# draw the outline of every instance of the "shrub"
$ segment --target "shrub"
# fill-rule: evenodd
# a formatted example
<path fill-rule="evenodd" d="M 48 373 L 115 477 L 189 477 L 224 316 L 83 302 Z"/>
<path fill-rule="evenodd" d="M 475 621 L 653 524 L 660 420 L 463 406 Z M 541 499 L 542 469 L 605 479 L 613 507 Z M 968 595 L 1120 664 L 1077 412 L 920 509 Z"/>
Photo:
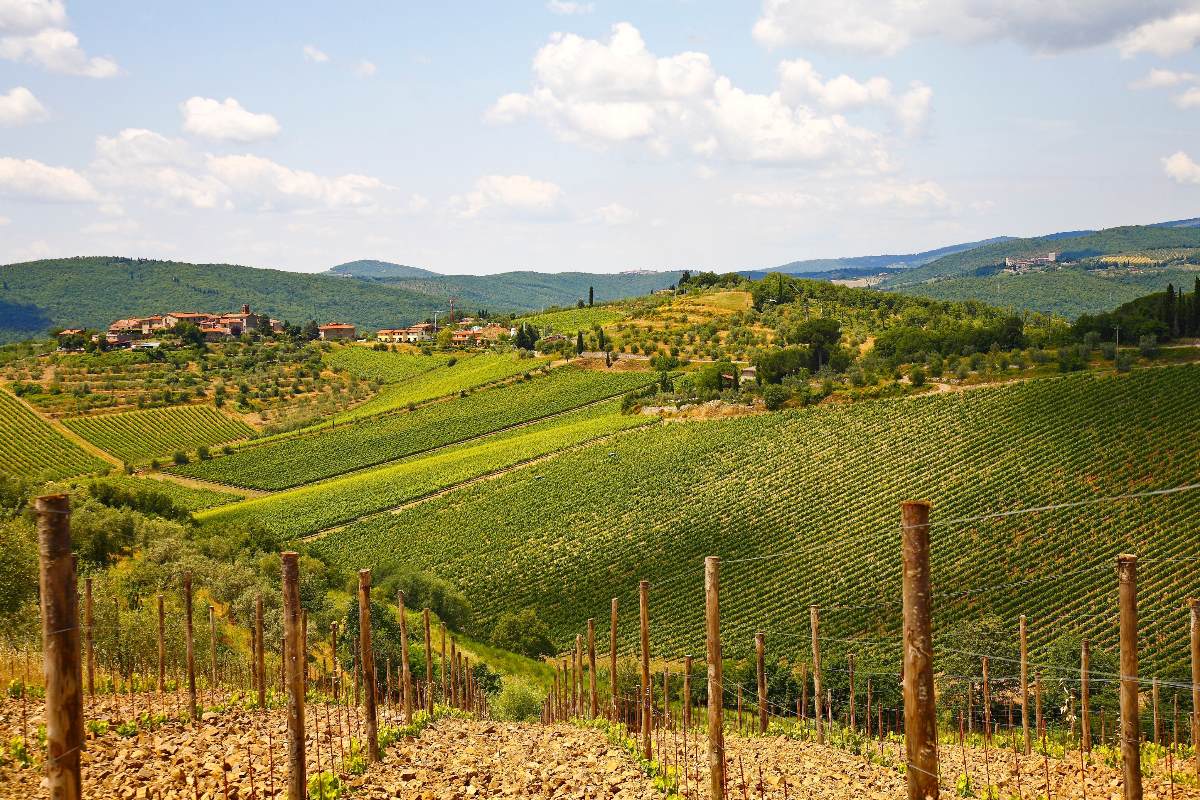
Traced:
<path fill-rule="evenodd" d="M 766 408 L 770 411 L 775 411 L 783 407 L 791 395 L 790 390 L 782 385 L 772 384 L 768 384 L 763 388 L 762 395 Z"/>
<path fill-rule="evenodd" d="M 913 366 L 909 373 L 909 381 L 913 387 L 922 387 L 925 383 L 925 372 L 923 368 L 919 366 Z"/>
<path fill-rule="evenodd" d="M 1138 346 L 1140 355 L 1146 358 L 1153 358 L 1158 355 L 1158 348 L 1157 337 L 1153 334 L 1147 334 L 1140 337 Z"/>
<path fill-rule="evenodd" d="M 541 696 L 536 689 L 523 682 L 511 680 L 505 682 L 499 696 L 492 702 L 491 707 L 492 712 L 498 719 L 517 722 L 532 721 L 539 718 L 541 709 Z"/>
<path fill-rule="evenodd" d="M 209 449 L 206 445 L 202 445 L 198 447 L 197 452 L 198 458 L 202 460 L 207 460 L 211 459 L 211 454 Z"/>
<path fill-rule="evenodd" d="M 173 460 L 176 465 L 184 465 L 189 463 L 189 459 L 186 453 L 182 451 L 176 451 L 173 456 Z"/>
<path fill-rule="evenodd" d="M 533 609 L 527 608 L 518 613 L 507 612 L 499 617 L 491 635 L 491 643 L 496 646 L 532 658 L 554 654 L 554 647 L 549 637 L 549 627 L 537 617 Z"/>

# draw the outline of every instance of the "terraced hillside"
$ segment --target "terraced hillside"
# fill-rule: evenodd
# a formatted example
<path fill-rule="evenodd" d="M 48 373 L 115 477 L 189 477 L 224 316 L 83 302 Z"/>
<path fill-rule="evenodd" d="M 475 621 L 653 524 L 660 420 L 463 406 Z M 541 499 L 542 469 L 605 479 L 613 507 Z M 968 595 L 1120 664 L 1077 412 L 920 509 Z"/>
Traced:
<path fill-rule="evenodd" d="M 1200 396 L 1200 367 L 1148 368 L 1122 377 L 1080 374 L 976 390 L 635 431 L 398 513 L 362 522 L 316 541 L 318 552 L 345 565 L 392 560 L 449 577 L 474 599 L 484 628 L 503 611 L 535 607 L 562 642 L 590 617 L 605 618 L 611 596 L 621 597 L 624 635 L 635 632 L 637 579 L 651 580 L 652 646 L 664 657 L 703 652 L 702 558 L 713 553 L 723 557 L 722 617 L 729 655 L 746 654 L 756 630 L 767 630 L 773 655 L 804 654 L 810 603 L 824 607 L 826 661 L 834 671 L 848 650 L 857 651 L 863 671 L 895 672 L 900 599 L 898 505 L 904 498 L 932 500 L 935 621 L 939 627 L 994 614 L 1015 632 L 1017 614 L 1029 614 L 1031 648 L 1044 655 L 1061 634 L 1090 634 L 1097 650 L 1115 645 L 1115 553 L 1131 552 L 1141 555 L 1142 636 L 1156 645 L 1143 655 L 1147 670 L 1171 670 L 1186 662 L 1187 616 L 1183 598 L 1193 593 L 1200 491 L 958 522 L 954 519 L 1194 483 L 1200 471 L 1200 427 L 1196 425 L 1195 398 Z"/>
<path fill-rule="evenodd" d="M 78 417 L 64 420 L 64 425 L 93 444 L 130 463 L 144 462 L 156 457 L 170 456 L 177 451 L 191 451 L 203 446 L 209 447 L 250 436 L 255 430 L 239 419 L 224 414 L 209 405 L 187 405 L 114 414 Z"/>
<path fill-rule="evenodd" d="M 302 436 L 283 439 L 238 450 L 233 454 L 180 467 L 175 471 L 188 476 L 257 489 L 278 490 L 340 475 L 348 471 L 369 467 L 539 419 L 627 392 L 654 380 L 653 374 L 604 372 L 565 367 L 520 383 L 486 390 L 405 413 L 364 420 Z"/>
<path fill-rule="evenodd" d="M 8 392 L 0 389 L 0 472 L 18 477 L 51 480 L 94 471 L 106 471 L 110 465 L 87 452 L 67 438 Z"/>

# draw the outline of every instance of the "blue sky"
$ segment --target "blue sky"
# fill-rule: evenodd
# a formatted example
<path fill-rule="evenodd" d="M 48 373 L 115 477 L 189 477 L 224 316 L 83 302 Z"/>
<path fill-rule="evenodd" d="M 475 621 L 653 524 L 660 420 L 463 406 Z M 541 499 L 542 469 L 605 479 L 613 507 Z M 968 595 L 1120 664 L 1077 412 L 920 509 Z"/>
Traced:
<path fill-rule="evenodd" d="M 97 254 L 217 261 L 312 271 L 355 258 L 381 258 L 451 272 L 661 269 L 687 266 L 723 270 L 772 265 L 803 258 L 911 251 L 980 238 L 1200 216 L 1200 0 L 773 0 L 739 3 L 666 0 L 415 4 L 403 2 L 294 3 L 0 0 L 0 261 Z"/>

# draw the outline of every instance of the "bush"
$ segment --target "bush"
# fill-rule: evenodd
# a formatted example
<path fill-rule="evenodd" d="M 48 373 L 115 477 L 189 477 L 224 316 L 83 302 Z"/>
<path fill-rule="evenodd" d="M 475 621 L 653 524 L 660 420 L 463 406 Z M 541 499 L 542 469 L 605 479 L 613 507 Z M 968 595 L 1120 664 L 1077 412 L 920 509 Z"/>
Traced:
<path fill-rule="evenodd" d="M 202 445 L 198 447 L 197 452 L 198 458 L 202 460 L 207 460 L 211 459 L 211 454 L 209 449 L 206 445 Z"/>
<path fill-rule="evenodd" d="M 924 369 L 919 366 L 913 366 L 909 373 L 909 381 L 913 387 L 920 387 L 924 385 L 926 378 Z"/>
<path fill-rule="evenodd" d="M 185 465 L 189 463 L 189 459 L 186 453 L 182 451 L 176 451 L 173 456 L 173 460 L 176 465 Z"/>
<path fill-rule="evenodd" d="M 781 385 L 773 384 L 767 384 L 762 391 L 763 400 L 768 411 L 774 411 L 779 410 L 790 399 L 791 393 L 789 389 Z"/>
<path fill-rule="evenodd" d="M 491 635 L 491 643 L 495 646 L 532 658 L 553 654 L 555 649 L 549 637 L 549 627 L 537 617 L 533 609 L 528 608 L 516 614 L 508 612 L 499 617 Z"/>
<path fill-rule="evenodd" d="M 542 699 L 537 690 L 525 683 L 513 680 L 509 680 L 504 683 L 499 695 L 491 704 L 491 712 L 500 720 L 519 722 L 537 720 L 540 716 Z"/>
<path fill-rule="evenodd" d="M 1117 354 L 1115 361 L 1116 368 L 1118 372 L 1125 373 L 1130 372 L 1133 366 L 1134 360 L 1132 353 L 1126 351 L 1122 351 Z"/>
<path fill-rule="evenodd" d="M 1157 337 L 1153 334 L 1147 334 L 1140 337 L 1138 346 L 1140 355 L 1146 358 L 1153 358 L 1158 355 L 1158 348 Z"/>

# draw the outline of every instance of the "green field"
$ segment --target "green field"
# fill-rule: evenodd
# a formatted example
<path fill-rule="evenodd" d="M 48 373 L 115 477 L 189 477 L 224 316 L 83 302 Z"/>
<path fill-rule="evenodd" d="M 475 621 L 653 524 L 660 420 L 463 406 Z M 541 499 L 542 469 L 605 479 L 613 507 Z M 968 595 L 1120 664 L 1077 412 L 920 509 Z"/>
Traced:
<path fill-rule="evenodd" d="M 674 424 L 634 431 L 495 479 L 485 489 L 455 491 L 394 515 L 369 519 L 317 540 L 316 551 L 347 568 L 394 563 L 434 572 L 457 583 L 473 600 L 482 629 L 504 611 L 535 607 L 561 643 L 580 630 L 588 617 L 606 618 L 611 596 L 621 598 L 623 638 L 629 643 L 636 628 L 636 581 L 649 579 L 653 648 L 666 658 L 703 652 L 702 562 L 706 554 L 723 557 L 721 607 L 727 654 L 746 655 L 756 630 L 766 630 L 771 656 L 802 656 L 807 649 L 808 605 L 823 606 L 828 665 L 854 650 L 864 668 L 895 674 L 899 618 L 899 503 L 907 498 L 933 501 L 932 552 L 936 627 L 996 614 L 1015 633 L 1017 614 L 1029 614 L 1031 647 L 1040 658 L 1061 633 L 1089 634 L 1098 649 L 1115 645 L 1115 554 L 1128 551 L 1141 555 L 1142 636 L 1156 645 L 1143 651 L 1144 669 L 1170 671 L 1186 663 L 1188 596 L 1197 592 L 1193 574 L 1200 547 L 1195 531 L 1200 491 L 959 523 L 952 520 L 969 516 L 1193 483 L 1200 472 L 1200 431 L 1194 405 L 1200 394 L 1200 366 L 1144 369 L 1122 377 L 1081 374 L 954 393 L 826 407 L 716 422 Z"/>
<path fill-rule="evenodd" d="M 541 418 L 624 393 L 655 380 L 653 374 L 604 372 L 565 367 L 526 381 L 482 391 L 407 412 L 326 429 L 311 434 L 240 449 L 233 454 L 176 468 L 180 474 L 240 486 L 270 490 L 284 489 L 395 460 Z"/>
<path fill-rule="evenodd" d="M 324 360 L 328 366 L 336 370 L 345 370 L 357 378 L 376 381 L 386 384 L 406 381 L 420 374 L 445 365 L 452 354 L 433 354 L 427 355 L 403 352 L 377 351 L 368 347 L 351 345 L 337 348 L 325 355 Z"/>
<path fill-rule="evenodd" d="M 628 315 L 625 310 L 614 306 L 594 306 L 580 309 L 569 309 L 532 315 L 519 321 L 528 323 L 538 328 L 543 334 L 556 333 L 572 335 L 579 331 L 589 331 L 595 326 L 602 326 L 625 319 Z"/>
<path fill-rule="evenodd" d="M 86 452 L 56 430 L 52 426 L 5 390 L 0 390 L 0 472 L 22 478 L 52 480 L 95 471 L 106 471 L 110 465 Z"/>
<path fill-rule="evenodd" d="M 243 499 L 244 495 L 228 491 L 220 491 L 183 485 L 174 481 L 114 474 L 100 479 L 103 483 L 112 485 L 128 492 L 153 492 L 165 495 L 179 508 L 194 512 L 209 509 Z"/>
<path fill-rule="evenodd" d="M 302 536 L 421 498 L 453 485 L 615 432 L 653 422 L 655 418 L 621 414 L 619 400 L 577 410 L 530 426 L 517 428 L 384 467 L 249 500 L 196 515 L 199 520 L 227 524 L 260 524 L 286 536 Z"/>
<path fill-rule="evenodd" d="M 241 420 L 226 415 L 209 405 L 189 405 L 112 414 L 78 417 L 64 420 L 64 425 L 93 444 L 130 463 L 144 462 L 156 457 L 167 457 L 178 451 L 192 451 L 201 446 L 212 446 L 250 436 L 255 430 Z"/>
<path fill-rule="evenodd" d="M 372 416 L 404 408 L 411 404 L 417 404 L 471 390 L 533 371 L 548 363 L 548 359 L 520 358 L 517 353 L 487 353 L 471 354 L 460 354 L 453 365 L 442 364 L 433 369 L 416 374 L 409 379 L 384 385 L 376 395 L 363 404 L 334 416 L 333 423 L 340 423 Z"/>

